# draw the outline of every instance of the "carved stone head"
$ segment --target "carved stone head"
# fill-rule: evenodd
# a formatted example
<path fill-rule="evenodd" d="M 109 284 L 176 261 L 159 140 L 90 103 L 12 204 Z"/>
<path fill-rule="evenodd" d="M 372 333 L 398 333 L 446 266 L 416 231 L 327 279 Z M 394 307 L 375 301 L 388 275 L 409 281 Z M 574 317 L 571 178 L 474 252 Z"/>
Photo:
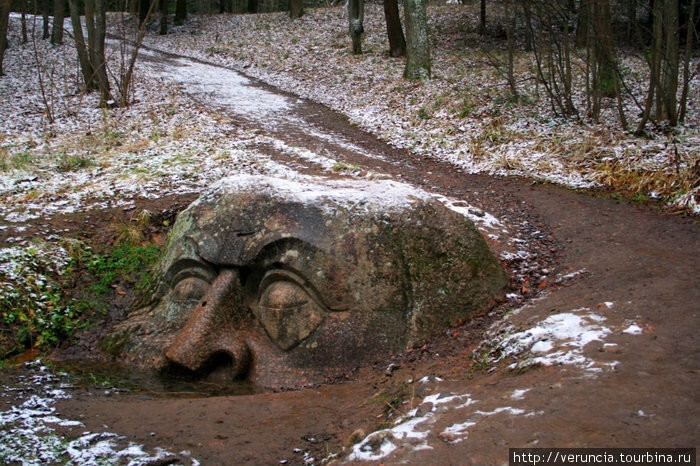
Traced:
<path fill-rule="evenodd" d="M 265 177 L 241 177 L 223 181 L 178 215 L 160 269 L 160 282 L 151 306 L 133 312 L 109 337 L 121 341 L 123 358 L 133 364 L 160 369 L 178 368 L 196 375 L 247 379 L 266 387 L 294 387 L 319 383 L 342 376 L 358 366 L 401 352 L 494 305 L 507 284 L 506 275 L 472 223 L 425 192 L 394 181 L 335 181 L 313 178 L 298 182 Z"/>

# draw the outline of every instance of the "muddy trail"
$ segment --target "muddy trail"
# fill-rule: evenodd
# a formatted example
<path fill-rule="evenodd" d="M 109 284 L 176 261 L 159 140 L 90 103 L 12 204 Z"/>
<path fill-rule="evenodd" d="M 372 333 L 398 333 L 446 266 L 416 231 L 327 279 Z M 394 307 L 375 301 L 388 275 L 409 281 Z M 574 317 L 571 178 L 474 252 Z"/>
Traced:
<path fill-rule="evenodd" d="M 388 146 L 322 106 L 280 93 L 238 74 L 239 89 L 232 92 L 228 69 L 149 51 L 145 63 L 153 72 L 172 75 L 194 99 L 267 137 L 259 148 L 298 173 L 314 175 L 390 177 L 469 205 L 474 215 L 492 214 L 502 222 L 500 228 L 484 234 L 511 274 L 512 292 L 501 308 L 451 331 L 431 343 L 349 375 L 347 382 L 295 391 L 219 397 L 170 397 L 145 393 L 116 394 L 95 389 L 77 389 L 57 406 L 62 416 L 80 420 L 90 431 L 107 427 L 140 444 L 178 452 L 186 450 L 203 464 L 316 464 L 336 453 L 346 462 L 375 461 L 385 464 L 486 465 L 507 463 L 509 447 L 700 447 L 700 346 L 699 227 L 696 219 L 668 215 L 643 207 L 526 180 L 466 174 L 451 165 Z M 558 339 L 557 331 L 550 332 L 528 351 L 514 351 L 504 335 L 521 335 L 525 340 L 564 316 L 590 332 L 582 340 Z M 115 212 L 86 213 L 80 218 L 54 220 L 97 238 L 102 225 Z M 181 210 L 194 196 L 145 201 L 154 213 Z M 269 99 L 265 112 L 251 111 L 236 95 L 255 100 Z M 390 430 L 396 421 L 414 409 L 405 430 Z M 353 445 L 378 428 L 387 430 L 353 449 Z M 213 68 L 219 86 L 205 84 Z"/>

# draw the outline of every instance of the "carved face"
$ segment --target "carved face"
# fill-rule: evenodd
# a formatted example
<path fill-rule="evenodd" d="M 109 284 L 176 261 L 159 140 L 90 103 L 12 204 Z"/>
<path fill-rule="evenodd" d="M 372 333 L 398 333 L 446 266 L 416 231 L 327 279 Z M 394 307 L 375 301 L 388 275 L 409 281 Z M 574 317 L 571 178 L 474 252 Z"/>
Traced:
<path fill-rule="evenodd" d="M 124 358 L 150 367 L 183 369 L 201 376 L 246 377 L 263 386 L 302 386 L 345 376 L 355 368 L 400 351 L 493 304 L 505 284 L 505 276 L 473 225 L 424 193 L 396 183 L 342 182 L 298 185 L 265 178 L 250 178 L 231 186 L 224 185 L 204 196 L 179 216 L 161 266 L 162 284 L 155 296 L 156 305 L 136 312 L 113 333 L 126 341 Z"/>

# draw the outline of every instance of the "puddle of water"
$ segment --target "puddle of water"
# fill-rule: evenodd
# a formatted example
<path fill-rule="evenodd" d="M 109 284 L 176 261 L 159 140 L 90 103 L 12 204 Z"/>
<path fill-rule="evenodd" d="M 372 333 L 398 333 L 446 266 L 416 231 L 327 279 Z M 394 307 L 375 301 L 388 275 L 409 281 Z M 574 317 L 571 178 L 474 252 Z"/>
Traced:
<path fill-rule="evenodd" d="M 50 363 L 53 369 L 67 373 L 74 379 L 76 385 L 92 388 L 121 390 L 158 397 L 169 398 L 185 398 L 223 396 L 236 396 L 263 393 L 265 390 L 247 381 L 211 381 L 197 380 L 171 375 L 162 375 L 149 371 L 128 369 L 115 363 L 107 363 L 90 360 L 73 360 L 69 361 L 54 361 Z"/>
<path fill-rule="evenodd" d="M 47 464 L 96 465 L 122 465 L 141 466 L 161 464 L 176 464 L 195 466 L 202 464 L 186 450 L 176 453 L 160 447 L 150 448 L 136 443 L 126 436 L 102 430 L 107 428 L 106 424 L 96 432 L 86 431 L 86 426 L 82 421 L 64 418 L 58 410 L 56 402 L 72 398 L 71 390 L 80 387 L 76 376 L 53 370 L 38 359 L 17 365 L 8 367 L 1 374 L 0 407 L 0 464 L 20 464 L 24 466 L 39 466 Z M 81 369 L 88 365 L 95 370 L 95 362 L 86 365 L 81 361 L 73 361 Z M 59 365 L 52 363 L 53 369 L 59 369 Z M 111 387 L 107 393 L 112 393 Z"/>

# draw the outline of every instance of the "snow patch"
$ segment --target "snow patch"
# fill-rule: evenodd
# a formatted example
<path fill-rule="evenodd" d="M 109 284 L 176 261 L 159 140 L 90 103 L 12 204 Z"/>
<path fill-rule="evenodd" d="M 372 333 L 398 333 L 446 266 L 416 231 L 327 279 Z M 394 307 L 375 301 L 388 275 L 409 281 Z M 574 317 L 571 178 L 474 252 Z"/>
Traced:
<path fill-rule="evenodd" d="M 316 177 L 299 177 L 293 180 L 266 176 L 238 176 L 222 180 L 213 187 L 209 195 L 223 189 L 228 191 L 247 190 L 281 196 L 292 201 L 317 206 L 335 211 L 338 206 L 347 209 L 361 209 L 366 211 L 385 212 L 400 211 L 419 200 L 429 201 L 433 195 L 409 185 L 390 180 L 367 181 L 363 180 L 323 180 Z M 204 195 L 201 201 L 206 201 L 209 196 Z"/>
<path fill-rule="evenodd" d="M 237 72 L 228 68 L 199 62 L 190 59 L 178 58 L 172 61 L 177 65 L 163 70 L 152 69 L 162 77 L 174 80 L 186 89 L 186 91 L 209 96 L 209 103 L 217 107 L 223 107 L 236 113 L 258 121 L 263 121 L 267 124 L 275 124 L 271 116 L 281 117 L 286 115 L 292 108 L 294 104 L 290 99 L 278 93 L 269 92 L 256 85 L 249 79 Z"/>
<path fill-rule="evenodd" d="M 508 318 L 494 324 L 487 334 L 487 338 L 481 345 L 479 351 L 491 355 L 490 362 L 495 363 L 506 358 L 516 359 L 507 367 L 514 369 L 539 364 L 550 366 L 555 365 L 574 365 L 580 367 L 590 374 L 599 372 L 604 368 L 612 369 L 619 363 L 610 362 L 600 365 L 592 358 L 584 353 L 584 349 L 592 342 L 599 341 L 602 345 L 606 345 L 605 338 L 614 332 L 604 324 L 606 318 L 592 312 L 586 307 L 567 312 L 551 315 L 527 329 L 518 331 L 513 325 L 508 322 Z M 522 308 L 512 312 L 511 316 L 517 315 Z M 637 330 L 631 325 L 630 332 Z"/>
<path fill-rule="evenodd" d="M 394 427 L 373 432 L 360 442 L 352 447 L 352 451 L 349 457 L 349 461 L 375 461 L 387 457 L 401 445 L 407 445 L 416 450 L 428 449 L 432 448 L 427 441 L 432 426 L 438 418 L 438 414 L 453 409 L 462 409 L 476 402 L 468 394 L 460 395 L 447 395 L 439 393 L 424 397 L 421 407 L 429 406 L 429 410 L 422 415 L 418 415 L 418 409 L 411 410 L 408 415 L 396 421 Z"/>
<path fill-rule="evenodd" d="M 476 224 L 482 231 L 491 232 L 496 230 L 507 233 L 501 221 L 489 213 L 467 204 L 463 201 L 443 196 L 436 196 L 440 201 L 450 209 L 466 217 Z"/>
<path fill-rule="evenodd" d="M 638 325 L 639 324 L 633 323 L 627 327 L 623 332 L 624 333 L 632 335 L 639 335 L 643 333 L 643 328 Z"/>

